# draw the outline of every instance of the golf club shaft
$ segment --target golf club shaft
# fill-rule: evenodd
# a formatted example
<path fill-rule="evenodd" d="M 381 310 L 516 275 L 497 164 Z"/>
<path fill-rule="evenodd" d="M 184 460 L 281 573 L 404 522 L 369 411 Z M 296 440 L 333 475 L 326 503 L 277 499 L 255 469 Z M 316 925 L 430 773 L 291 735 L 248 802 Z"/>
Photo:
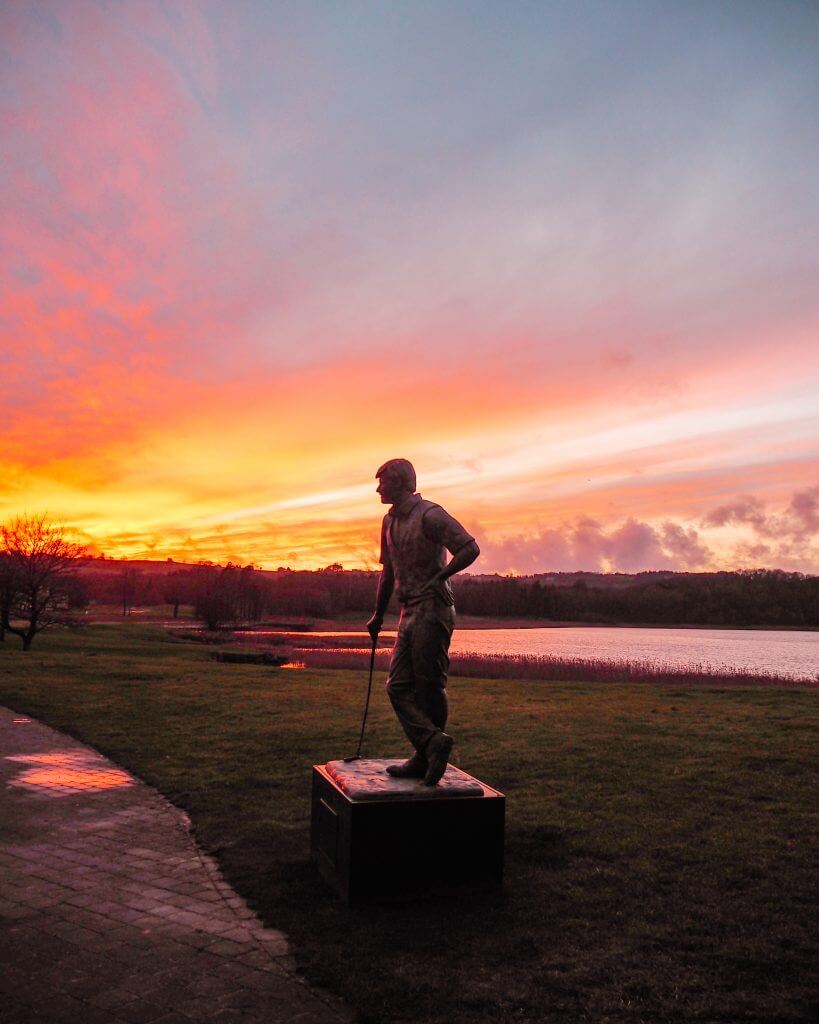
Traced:
<path fill-rule="evenodd" d="M 365 731 L 371 692 L 377 641 L 377 637 L 373 639 L 370 659 L 368 687 L 360 735 L 357 750 L 355 756 L 356 760 L 360 757 L 362 744 Z"/>

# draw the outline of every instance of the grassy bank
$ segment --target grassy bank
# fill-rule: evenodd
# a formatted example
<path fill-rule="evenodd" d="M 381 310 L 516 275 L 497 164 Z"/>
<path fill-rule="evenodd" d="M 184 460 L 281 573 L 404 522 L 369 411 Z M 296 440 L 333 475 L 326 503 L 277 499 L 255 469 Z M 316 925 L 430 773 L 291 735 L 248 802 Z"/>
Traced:
<path fill-rule="evenodd" d="M 452 722 L 463 767 L 508 793 L 507 883 L 500 893 L 400 907 L 347 910 L 337 904 L 319 881 L 307 855 L 310 764 L 343 755 L 355 746 L 366 682 L 362 671 L 290 670 L 212 663 L 203 647 L 174 642 L 158 629 L 103 626 L 72 634 L 43 635 L 26 656 L 13 644 L 0 645 L 0 702 L 48 721 L 99 748 L 155 785 L 191 814 L 199 840 L 218 857 L 230 879 L 272 924 L 289 932 L 306 975 L 342 994 L 372 1022 L 601 1021 L 667 1022 L 742 1021 L 764 1024 L 808 1021 L 815 948 L 812 876 L 817 825 L 813 794 L 817 693 L 808 689 L 721 687 L 455 679 L 451 685 Z M 365 753 L 393 757 L 405 748 L 382 693 L 376 689 Z"/>

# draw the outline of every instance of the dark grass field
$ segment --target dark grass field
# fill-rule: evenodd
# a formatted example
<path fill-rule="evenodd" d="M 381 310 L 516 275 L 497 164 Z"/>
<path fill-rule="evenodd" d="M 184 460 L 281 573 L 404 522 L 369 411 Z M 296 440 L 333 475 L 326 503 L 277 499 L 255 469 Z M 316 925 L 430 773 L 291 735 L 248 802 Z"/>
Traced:
<path fill-rule="evenodd" d="M 361 671 L 291 670 L 213 663 L 203 647 L 171 641 L 160 629 L 129 624 L 42 635 L 26 656 L 12 640 L 0 646 L 0 702 L 38 717 L 88 742 L 153 784 L 190 813 L 200 842 L 218 857 L 228 877 L 271 924 L 288 931 L 306 976 L 344 996 L 372 1024 L 475 1022 L 806 1022 L 815 1015 L 816 911 L 815 889 L 817 693 L 815 689 L 453 679 L 451 725 L 461 766 L 506 792 L 508 800 L 506 885 L 499 893 L 462 894 L 420 904 L 349 910 L 336 903 L 309 863 L 308 829 L 311 764 L 345 755 L 355 747 L 367 680 Z M 365 750 L 370 756 L 399 756 L 405 747 L 380 686 L 376 688 Z"/>

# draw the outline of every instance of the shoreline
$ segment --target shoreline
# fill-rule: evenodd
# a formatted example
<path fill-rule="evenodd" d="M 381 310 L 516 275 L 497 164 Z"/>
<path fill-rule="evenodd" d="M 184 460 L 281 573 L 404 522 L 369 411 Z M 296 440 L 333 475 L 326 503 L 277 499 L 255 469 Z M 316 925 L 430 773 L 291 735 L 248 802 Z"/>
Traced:
<path fill-rule="evenodd" d="M 561 629 L 572 628 L 595 629 L 659 629 L 781 632 L 819 632 L 819 625 L 758 625 L 631 622 L 596 622 L 516 617 L 507 618 L 456 614 L 455 630 L 525 629 Z M 264 631 L 291 632 L 364 632 L 368 616 L 341 618 L 311 618 L 304 616 L 276 616 L 260 622 L 229 625 L 221 627 L 226 633 L 239 629 L 248 633 Z M 126 617 L 112 608 L 82 616 L 82 621 L 89 624 L 133 623 L 180 628 L 199 628 L 201 622 L 189 615 L 182 615 L 175 619 L 165 614 L 154 614 L 154 608 L 134 607 Z M 398 624 L 398 615 L 390 614 L 385 619 L 382 631 L 396 632 Z"/>
<path fill-rule="evenodd" d="M 520 629 L 559 629 L 570 628 L 665 629 L 784 632 L 819 632 L 819 626 L 740 625 L 644 623 L 619 622 L 613 623 L 593 623 L 580 621 L 515 618 L 476 617 L 456 614 L 455 630 Z M 283 631 L 312 632 L 366 632 L 364 619 L 315 619 L 310 621 L 281 618 L 272 623 L 241 627 L 249 631 L 279 629 Z M 396 632 L 399 618 L 392 615 L 385 618 L 382 631 Z"/>

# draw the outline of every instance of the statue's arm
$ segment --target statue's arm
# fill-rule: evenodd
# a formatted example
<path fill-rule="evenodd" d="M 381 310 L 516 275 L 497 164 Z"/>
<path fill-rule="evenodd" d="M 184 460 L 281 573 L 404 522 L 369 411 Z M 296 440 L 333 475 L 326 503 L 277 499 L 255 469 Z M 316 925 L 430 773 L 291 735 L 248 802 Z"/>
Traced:
<path fill-rule="evenodd" d="M 443 545 L 453 556 L 448 563 L 426 582 L 420 596 L 436 596 L 441 583 L 470 566 L 480 556 L 480 548 L 475 540 L 460 523 L 439 506 L 433 505 L 424 515 L 422 522 L 424 532 L 428 539 Z"/>
<path fill-rule="evenodd" d="M 376 639 L 383 623 L 383 619 L 395 586 L 394 572 L 391 561 L 387 560 L 384 564 L 379 580 L 376 598 L 376 610 L 366 625 L 372 639 Z"/>
<path fill-rule="evenodd" d="M 439 580 L 443 581 L 468 567 L 477 559 L 480 554 L 480 549 L 476 541 L 473 539 L 457 551 L 446 566 L 438 575 Z"/>
<path fill-rule="evenodd" d="M 419 596 L 424 597 L 435 596 L 439 593 L 438 586 L 447 579 L 466 568 L 474 562 L 480 554 L 480 550 L 476 541 L 473 539 L 456 551 L 448 564 L 426 582 Z"/>

